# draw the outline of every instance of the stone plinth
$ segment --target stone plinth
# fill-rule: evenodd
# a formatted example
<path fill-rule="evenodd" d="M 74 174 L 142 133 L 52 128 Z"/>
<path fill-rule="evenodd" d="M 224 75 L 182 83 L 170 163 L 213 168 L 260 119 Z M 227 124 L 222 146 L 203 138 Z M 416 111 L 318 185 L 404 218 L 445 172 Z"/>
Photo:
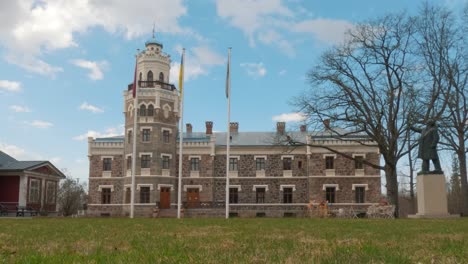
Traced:
<path fill-rule="evenodd" d="M 458 215 L 450 215 L 448 212 L 447 197 L 445 177 L 443 174 L 421 174 L 417 176 L 417 193 L 418 211 L 416 215 L 409 215 L 408 218 L 445 218 L 458 217 Z"/>

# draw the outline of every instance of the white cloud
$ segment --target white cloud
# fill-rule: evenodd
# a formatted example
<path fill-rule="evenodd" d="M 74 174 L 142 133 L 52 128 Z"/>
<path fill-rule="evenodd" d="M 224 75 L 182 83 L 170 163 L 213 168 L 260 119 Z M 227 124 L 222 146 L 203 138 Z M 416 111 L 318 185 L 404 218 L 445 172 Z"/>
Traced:
<path fill-rule="evenodd" d="M 245 68 L 247 72 L 248 75 L 253 77 L 255 78 L 264 77 L 267 73 L 267 71 L 262 62 L 258 63 L 241 63 L 240 66 Z"/>
<path fill-rule="evenodd" d="M 90 111 L 94 113 L 100 113 L 105 111 L 103 109 L 93 105 L 86 103 L 88 102 L 84 102 L 80 105 L 79 109 L 84 110 Z"/>
<path fill-rule="evenodd" d="M 24 106 L 15 105 L 11 105 L 10 108 L 12 111 L 17 112 L 21 112 L 25 113 L 27 112 L 31 112 L 31 111 L 28 107 Z"/>
<path fill-rule="evenodd" d="M 343 20 L 321 19 L 312 19 L 310 20 L 306 20 L 295 24 L 292 28 L 293 32 L 306 33 L 310 33 L 314 35 L 316 39 L 322 42 L 327 43 L 331 43 L 335 44 L 341 42 L 345 37 L 345 33 L 353 27 L 353 24 L 347 21 Z"/>
<path fill-rule="evenodd" d="M 284 69 L 280 71 L 279 70 L 278 75 L 283 76 L 287 73 L 287 70 Z"/>
<path fill-rule="evenodd" d="M 299 8 L 290 9 L 284 4 L 282 0 L 216 0 L 217 10 L 218 16 L 225 20 L 234 27 L 239 29 L 245 34 L 249 41 L 250 46 L 253 47 L 259 42 L 266 45 L 276 46 L 280 51 L 290 57 L 295 57 L 294 41 L 292 41 L 294 34 L 313 34 L 318 41 L 327 44 L 334 44 L 342 40 L 344 36 L 344 32 L 353 25 L 346 20 L 322 19 L 309 19 L 314 14 L 297 3 L 293 5 Z"/>
<path fill-rule="evenodd" d="M 282 122 L 298 122 L 303 121 L 306 119 L 306 115 L 302 113 L 297 112 L 293 113 L 285 113 L 271 117 L 273 121 Z"/>
<path fill-rule="evenodd" d="M 82 33 L 94 27 L 101 27 L 111 33 L 123 34 L 129 40 L 149 33 L 154 20 L 157 32 L 165 32 L 173 34 L 182 34 L 189 35 L 195 38 L 199 37 L 196 32 L 180 26 L 178 20 L 187 13 L 187 9 L 184 5 L 183 0 L 160 0 L 156 3 L 152 0 L 140 0 L 137 5 L 133 0 L 107 1 L 98 1 L 82 0 L 78 1 L 36 0 L 24 0 L 20 1 L 0 1 L 0 16 L 2 20 L 0 27 L 0 44 L 6 48 L 6 60 L 27 70 L 44 75 L 53 76 L 63 69 L 49 64 L 41 57 L 54 50 L 80 46 L 73 37 L 77 33 Z"/>
<path fill-rule="evenodd" d="M 213 50 L 209 46 L 203 45 L 186 50 L 184 65 L 184 80 L 186 81 L 193 80 L 197 78 L 202 75 L 208 75 L 211 68 L 217 66 L 224 65 L 225 59 L 222 55 Z M 178 82 L 180 70 L 180 62 L 173 62 L 171 66 L 170 73 L 170 82 L 174 83 Z M 180 52 L 182 47 L 176 45 L 176 50 Z"/>
<path fill-rule="evenodd" d="M 104 77 L 103 70 L 108 68 L 108 62 L 104 60 L 102 61 L 91 61 L 80 59 L 75 59 L 77 60 L 73 60 L 70 62 L 76 66 L 86 69 L 90 71 L 88 75 L 89 78 L 93 80 L 102 80 Z"/>
<path fill-rule="evenodd" d="M 120 127 L 115 127 L 109 128 L 102 132 L 92 130 L 88 130 L 86 133 L 73 137 L 74 140 L 82 141 L 88 139 L 88 137 L 97 138 L 112 137 L 119 136 L 124 134 L 123 127 L 124 126 L 118 126 Z"/>
<path fill-rule="evenodd" d="M 34 127 L 44 129 L 49 128 L 53 126 L 53 124 L 49 122 L 39 120 L 35 120 L 31 122 L 24 122 L 27 124 Z"/>
<path fill-rule="evenodd" d="M 0 142 L 0 150 L 11 156 L 16 159 L 20 159 L 20 158 L 24 157 L 24 156 L 26 152 L 23 148 L 17 147 L 19 146 L 3 143 Z"/>
<path fill-rule="evenodd" d="M 13 81 L 5 80 L 0 80 L 0 90 L 5 90 L 11 92 L 17 92 L 21 91 L 21 84 L 22 83 Z"/>

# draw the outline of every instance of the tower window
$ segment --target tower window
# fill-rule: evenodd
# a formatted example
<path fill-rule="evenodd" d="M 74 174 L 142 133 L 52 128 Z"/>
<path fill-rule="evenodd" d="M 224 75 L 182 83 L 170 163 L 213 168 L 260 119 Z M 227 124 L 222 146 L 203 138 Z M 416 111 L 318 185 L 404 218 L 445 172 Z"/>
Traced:
<path fill-rule="evenodd" d="M 147 74 L 147 80 L 148 82 L 152 82 L 153 80 L 153 75 L 152 71 L 149 71 Z"/>
<path fill-rule="evenodd" d="M 159 80 L 160 82 L 164 82 L 164 75 L 161 71 L 159 75 Z"/>
<path fill-rule="evenodd" d="M 154 107 L 153 105 L 149 105 L 147 111 L 147 116 L 153 116 L 154 114 Z"/>
<path fill-rule="evenodd" d="M 170 134 L 168 130 L 164 130 L 163 133 L 163 142 L 165 143 L 169 143 L 170 141 Z"/>
<path fill-rule="evenodd" d="M 142 73 L 140 71 L 139 76 L 139 81 L 143 80 L 142 79 Z"/>
<path fill-rule="evenodd" d="M 110 158 L 104 158 L 103 161 L 103 171 L 111 171 L 112 165 L 112 159 Z"/>
<path fill-rule="evenodd" d="M 132 158 L 133 157 L 129 156 L 127 158 L 127 170 L 130 170 L 132 166 Z"/>
<path fill-rule="evenodd" d="M 163 156 L 162 159 L 162 169 L 169 169 L 169 156 Z"/>
<path fill-rule="evenodd" d="M 132 138 L 132 131 L 128 131 L 127 136 L 128 145 L 129 144 L 133 143 L 131 142 Z"/>
<path fill-rule="evenodd" d="M 144 105 L 143 104 L 140 108 L 140 116 L 146 116 L 147 111 L 146 110 L 146 106 Z"/>
<path fill-rule="evenodd" d="M 150 140 L 150 129 L 143 129 L 142 132 L 142 141 L 145 142 L 149 142 Z"/>
<path fill-rule="evenodd" d="M 199 167 L 200 159 L 198 158 L 191 158 L 191 171 L 199 171 Z"/>

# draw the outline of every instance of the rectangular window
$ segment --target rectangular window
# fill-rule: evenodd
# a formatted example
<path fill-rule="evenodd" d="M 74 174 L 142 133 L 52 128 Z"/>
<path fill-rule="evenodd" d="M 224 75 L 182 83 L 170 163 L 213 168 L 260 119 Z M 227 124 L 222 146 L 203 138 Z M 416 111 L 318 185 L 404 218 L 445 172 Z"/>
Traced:
<path fill-rule="evenodd" d="M 328 157 L 325 157 L 325 161 L 326 169 L 334 169 L 334 157 L 330 156 L 326 156 Z"/>
<path fill-rule="evenodd" d="M 283 158 L 283 170 L 291 170 L 291 166 L 292 160 L 291 158 Z"/>
<path fill-rule="evenodd" d="M 258 171 L 262 170 L 265 170 L 265 158 L 257 158 L 256 161 L 256 170 Z"/>
<path fill-rule="evenodd" d="M 365 203 L 365 187 L 355 187 L 355 199 L 356 203 Z"/>
<path fill-rule="evenodd" d="M 169 169 L 169 156 L 162 156 L 162 169 Z"/>
<path fill-rule="evenodd" d="M 326 195 L 325 199 L 330 203 L 335 203 L 335 187 L 326 187 Z"/>
<path fill-rule="evenodd" d="M 238 202 L 238 188 L 229 188 L 229 203 L 233 204 L 237 204 Z"/>
<path fill-rule="evenodd" d="M 298 161 L 298 169 L 302 169 L 302 161 Z"/>
<path fill-rule="evenodd" d="M 125 203 L 127 203 L 127 204 L 131 202 L 131 188 L 129 187 L 126 188 L 125 197 Z"/>
<path fill-rule="evenodd" d="M 142 132 L 142 141 L 145 142 L 149 142 L 150 140 L 150 129 L 143 129 Z"/>
<path fill-rule="evenodd" d="M 102 204 L 110 204 L 111 202 L 111 188 L 102 188 L 101 193 L 102 191 Z"/>
<path fill-rule="evenodd" d="M 49 204 L 55 204 L 56 198 L 56 184 L 55 182 L 47 181 L 46 194 L 46 203 Z"/>
<path fill-rule="evenodd" d="M 103 171 L 111 171 L 112 167 L 112 159 L 110 158 L 104 158 L 103 161 Z"/>
<path fill-rule="evenodd" d="M 265 188 L 257 188 L 256 191 L 256 203 L 265 203 Z"/>
<path fill-rule="evenodd" d="M 191 158 L 191 171 L 199 171 L 199 167 L 200 159 L 198 158 Z"/>
<path fill-rule="evenodd" d="M 170 132 L 168 130 L 165 130 L 163 131 L 163 135 L 162 139 L 163 137 L 163 142 L 165 143 L 169 143 L 170 141 Z"/>
<path fill-rule="evenodd" d="M 284 188 L 283 191 L 283 203 L 292 203 L 293 193 L 293 188 Z"/>
<path fill-rule="evenodd" d="M 140 187 L 140 203 L 150 203 L 150 187 Z"/>
<path fill-rule="evenodd" d="M 32 203 L 39 203 L 40 197 L 40 180 L 36 179 L 30 179 L 29 194 L 29 202 Z"/>
<path fill-rule="evenodd" d="M 133 157 L 129 156 L 127 158 L 127 170 L 131 170 L 132 164 L 132 158 Z"/>
<path fill-rule="evenodd" d="M 151 159 L 150 155 L 142 155 L 141 158 L 141 168 L 150 168 L 150 163 Z"/>
<path fill-rule="evenodd" d="M 229 171 L 238 171 L 238 159 L 236 158 L 230 158 L 229 167 Z"/>
<path fill-rule="evenodd" d="M 363 156 L 355 156 L 355 169 L 363 169 Z"/>

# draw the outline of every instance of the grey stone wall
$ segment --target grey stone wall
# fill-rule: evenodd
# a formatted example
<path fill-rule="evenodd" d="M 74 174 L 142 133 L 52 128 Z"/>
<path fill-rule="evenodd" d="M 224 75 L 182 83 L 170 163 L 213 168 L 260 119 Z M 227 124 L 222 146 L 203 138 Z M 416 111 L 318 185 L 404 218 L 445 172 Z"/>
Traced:
<path fill-rule="evenodd" d="M 381 193 L 380 178 L 358 177 L 350 177 L 346 178 L 338 177 L 314 177 L 310 179 L 310 194 L 311 200 L 315 200 L 316 202 L 320 202 L 325 200 L 325 192 L 323 189 L 323 184 L 339 184 L 339 190 L 336 191 L 336 203 L 355 203 L 355 193 L 352 189 L 352 184 L 368 184 L 369 190 L 366 191 L 365 196 L 365 203 L 376 203 L 380 201 Z"/>

